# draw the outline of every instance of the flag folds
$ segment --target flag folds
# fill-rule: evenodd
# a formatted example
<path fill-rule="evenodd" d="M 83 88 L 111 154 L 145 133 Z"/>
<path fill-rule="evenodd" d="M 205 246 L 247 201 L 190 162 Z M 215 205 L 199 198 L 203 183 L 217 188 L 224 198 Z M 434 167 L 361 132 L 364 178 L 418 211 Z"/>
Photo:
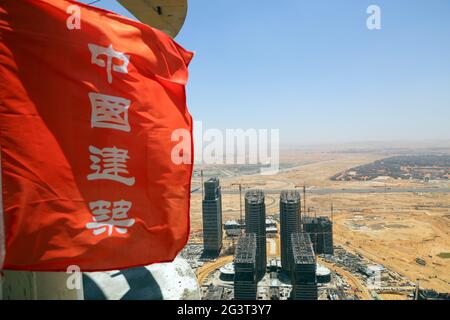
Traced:
<path fill-rule="evenodd" d="M 185 50 L 164 33 L 122 16 L 73 1 L 61 0 L 22 0 L 0 2 L 0 133 L 3 210 L 3 269 L 65 272 L 68 266 L 77 265 L 84 271 L 112 270 L 172 260 L 185 244 L 189 233 L 190 182 L 192 171 L 192 120 L 186 106 L 185 87 L 192 53 Z M 183 161 L 173 161 L 173 150 L 181 144 L 190 146 L 179 151 Z M 181 131 L 189 135 L 173 134 Z"/>

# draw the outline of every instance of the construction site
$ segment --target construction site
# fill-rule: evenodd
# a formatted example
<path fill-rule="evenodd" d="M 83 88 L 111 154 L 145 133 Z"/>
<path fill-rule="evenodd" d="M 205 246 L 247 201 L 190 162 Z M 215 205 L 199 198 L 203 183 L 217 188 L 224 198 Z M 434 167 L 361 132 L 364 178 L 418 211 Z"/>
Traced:
<path fill-rule="evenodd" d="M 201 289 L 202 298 L 208 300 L 234 299 L 239 300 L 284 300 L 289 299 L 308 300 L 344 298 L 349 299 L 358 299 L 358 294 L 349 292 L 351 287 L 341 275 L 332 276 L 332 271 L 325 266 L 317 263 L 316 255 L 329 256 L 333 254 L 332 235 L 332 221 L 327 217 L 301 215 L 302 207 L 300 192 L 293 190 L 283 191 L 280 196 L 280 215 L 267 219 L 265 214 L 264 193 L 260 190 L 252 190 L 245 193 L 245 218 L 225 222 L 223 227 L 234 232 L 227 232 L 224 242 L 226 246 L 222 253 L 212 257 L 210 253 L 210 241 L 217 243 L 219 239 L 209 239 L 202 244 L 191 244 L 186 247 L 182 254 L 189 262 L 197 274 Z M 212 181 L 218 183 L 218 178 L 212 178 L 204 183 L 206 189 Z M 203 215 L 212 215 L 211 211 L 203 208 Z M 204 231 L 205 235 L 209 233 L 208 229 Z M 216 197 L 217 202 L 222 200 Z M 217 237 L 222 236 L 216 232 Z M 206 191 L 204 197 L 208 197 Z M 214 217 L 218 212 L 214 211 Z"/>
<path fill-rule="evenodd" d="M 387 189 L 404 188 L 404 184 L 396 180 L 365 182 L 364 188 L 372 188 L 371 192 L 360 191 L 355 185 L 358 181 L 344 182 L 355 191 L 355 195 L 335 186 L 343 181 L 332 181 L 329 174 L 324 184 L 307 186 L 295 178 L 302 167 L 286 170 L 273 177 L 263 178 L 259 175 L 245 177 L 245 183 L 234 178 L 221 178 L 221 217 L 223 232 L 221 251 L 213 256 L 203 254 L 203 231 L 194 227 L 191 233 L 191 239 L 183 253 L 196 272 L 201 289 L 202 299 L 241 299 L 242 279 L 248 279 L 249 274 L 256 277 L 256 290 L 253 280 L 247 283 L 253 298 L 260 300 L 314 299 L 325 300 L 379 300 L 447 299 L 449 295 L 449 268 L 445 261 L 445 252 L 449 251 L 448 225 L 445 221 L 440 226 L 446 236 L 429 238 L 431 242 L 441 241 L 441 245 L 434 247 L 435 254 L 422 255 L 420 247 L 402 248 L 403 252 L 395 257 L 400 245 L 392 245 L 390 238 L 394 236 L 403 243 L 417 240 L 409 233 L 421 225 L 415 219 L 421 211 L 434 210 L 427 215 L 431 221 L 438 218 L 435 212 L 441 212 L 440 217 L 448 215 L 449 202 L 440 197 L 445 195 L 445 181 L 432 182 L 439 186 L 436 193 L 423 193 L 405 192 L 387 193 Z M 244 273 L 241 262 L 236 268 L 236 261 L 242 262 L 242 256 L 251 257 L 253 249 L 257 252 L 254 262 L 247 258 Z M 192 205 L 195 211 L 197 197 L 206 197 L 201 186 L 193 195 Z M 419 249 L 409 261 L 397 262 L 409 250 Z M 412 188 L 424 188 L 425 181 L 408 181 Z M 404 211 L 405 218 L 397 217 L 393 222 L 388 210 L 393 210 L 399 214 Z M 257 242 L 256 249 L 248 245 L 249 234 Z M 193 227 L 204 218 L 193 214 Z M 405 203 L 399 204 L 401 198 L 408 198 L 409 208 Z M 445 200 L 432 205 L 432 198 Z M 200 173 L 198 185 L 206 181 Z M 347 161 L 346 166 L 352 167 L 355 160 Z M 426 276 L 430 271 L 439 276 Z M 381 231 L 388 236 L 377 236 Z M 254 264 L 256 268 L 250 273 L 249 270 Z M 318 167 L 308 163 L 306 167 Z M 412 204 L 411 197 L 418 200 Z M 296 237 L 293 247 L 292 236 Z M 385 249 L 380 251 L 376 247 Z"/>

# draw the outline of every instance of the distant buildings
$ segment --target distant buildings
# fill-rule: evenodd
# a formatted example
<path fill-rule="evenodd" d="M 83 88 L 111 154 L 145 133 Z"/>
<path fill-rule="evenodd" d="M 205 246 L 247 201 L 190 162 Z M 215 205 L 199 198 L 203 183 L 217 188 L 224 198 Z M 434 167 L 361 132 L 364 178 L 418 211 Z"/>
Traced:
<path fill-rule="evenodd" d="M 266 227 L 266 235 L 269 237 L 275 237 L 278 233 L 278 229 L 275 221 L 271 219 L 266 219 L 266 223 L 265 221 Z"/>
<path fill-rule="evenodd" d="M 251 190 L 246 192 L 245 197 L 245 227 L 246 233 L 254 233 L 256 236 L 257 252 L 256 261 L 258 273 L 258 278 L 262 278 L 266 271 L 266 219 L 265 200 L 264 193 L 260 190 Z"/>
<path fill-rule="evenodd" d="M 303 217 L 302 222 L 304 232 L 309 234 L 316 254 L 333 254 L 333 228 L 332 221 L 327 217 Z"/>
<path fill-rule="evenodd" d="M 300 225 L 301 213 L 301 207 L 300 194 L 296 191 L 282 191 L 280 198 L 280 233 L 281 255 L 281 262 L 283 270 L 289 271 L 290 261 L 290 256 L 292 252 L 291 239 L 291 234 L 300 232 L 301 224 Z"/>
<path fill-rule="evenodd" d="M 226 221 L 224 224 L 224 228 L 227 237 L 237 237 L 241 235 L 241 230 L 244 229 L 245 225 L 238 222 L 239 221 L 233 220 L 229 220 L 231 221 Z"/>
<path fill-rule="evenodd" d="M 258 275 L 256 262 L 257 254 L 257 236 L 253 233 L 245 234 L 240 237 L 237 244 L 234 261 L 234 269 L 235 273 L 234 278 L 234 296 L 235 300 L 256 300 L 257 296 L 257 287 Z"/>
<path fill-rule="evenodd" d="M 223 227 L 225 231 L 227 237 L 237 237 L 242 234 L 241 233 L 241 229 L 245 229 L 245 223 L 239 223 L 238 221 L 234 220 L 229 220 L 224 223 Z M 266 219 L 266 234 L 269 238 L 269 236 L 275 237 L 278 233 L 278 229 L 277 226 L 276 221 L 275 221 L 271 219 Z"/>
<path fill-rule="evenodd" d="M 308 234 L 302 233 L 293 233 L 291 236 L 292 251 L 291 262 L 291 273 L 292 291 L 291 296 L 293 300 L 317 300 L 318 298 L 317 282 L 316 277 L 316 260 L 312 243 Z"/>
<path fill-rule="evenodd" d="M 396 179 L 400 179 L 407 180 L 412 179 L 425 181 L 434 180 L 449 180 L 450 155 L 401 155 L 374 161 L 373 163 L 359 166 L 337 174 L 331 178 L 331 180 L 340 181 L 362 181 L 373 180 L 378 178 L 389 177 Z"/>
<path fill-rule="evenodd" d="M 203 234 L 204 250 L 205 252 L 219 254 L 222 247 L 222 207 L 220 183 L 218 178 L 212 178 L 204 182 L 204 198 L 202 203 L 203 217 Z"/>

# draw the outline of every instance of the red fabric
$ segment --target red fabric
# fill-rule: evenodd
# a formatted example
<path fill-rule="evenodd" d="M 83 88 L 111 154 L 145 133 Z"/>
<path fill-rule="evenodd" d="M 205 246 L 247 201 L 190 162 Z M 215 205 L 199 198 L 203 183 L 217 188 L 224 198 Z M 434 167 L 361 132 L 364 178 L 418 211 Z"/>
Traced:
<path fill-rule="evenodd" d="M 172 131 L 182 128 L 192 133 L 192 120 L 186 106 L 185 87 L 188 75 L 187 67 L 193 54 L 185 50 L 164 33 L 127 18 L 73 1 L 59 0 L 9 0 L 0 2 L 0 134 L 6 254 L 3 269 L 46 271 L 65 271 L 69 265 L 78 265 L 82 271 L 94 271 L 118 269 L 172 260 L 187 242 L 189 231 L 190 184 L 193 154 L 189 155 L 191 163 L 178 165 L 171 161 L 171 151 L 179 141 L 171 141 Z M 123 124 L 117 129 L 93 120 L 93 109 L 89 94 L 101 94 L 129 100 L 128 119 L 129 131 Z M 112 217 L 112 210 L 123 200 L 132 204 L 123 216 L 120 211 L 114 221 L 134 221 L 120 233 L 114 224 L 110 235 L 109 223 L 102 233 L 95 235 L 94 230 L 103 228 L 87 228 L 93 221 L 99 199 L 108 202 L 106 216 Z M 120 181 L 88 176 L 106 172 L 107 156 L 96 154 L 95 150 L 114 147 L 127 151 L 128 159 L 122 163 L 124 171 L 115 174 L 130 179 L 127 184 Z M 98 55 L 96 64 L 88 44 L 104 48 L 112 45 L 112 49 L 130 57 L 125 72 L 119 71 L 126 61 L 121 58 L 112 58 L 111 82 L 108 78 L 107 55 Z M 69 30 L 66 23 L 70 15 L 66 11 L 70 5 L 79 5 L 82 29 Z"/>

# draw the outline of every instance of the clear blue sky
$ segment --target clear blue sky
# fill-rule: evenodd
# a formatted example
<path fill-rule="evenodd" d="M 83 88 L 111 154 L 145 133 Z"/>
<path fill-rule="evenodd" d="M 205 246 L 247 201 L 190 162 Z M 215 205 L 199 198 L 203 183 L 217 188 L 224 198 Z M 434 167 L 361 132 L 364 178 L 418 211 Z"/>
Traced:
<path fill-rule="evenodd" d="M 446 0 L 327 0 L 288 0 L 272 1 L 250 0 L 189 0 L 189 9 L 185 25 L 176 40 L 187 49 L 195 51 L 196 55 L 190 67 L 190 83 L 188 87 L 188 104 L 194 119 L 203 121 L 206 128 L 279 128 L 282 144 L 304 144 L 350 142 L 356 141 L 450 139 L 450 1 Z M 366 28 L 366 9 L 371 3 L 381 7 L 382 30 L 370 31 Z M 113 0 L 103 0 L 95 5 L 130 16 L 125 10 Z"/>

